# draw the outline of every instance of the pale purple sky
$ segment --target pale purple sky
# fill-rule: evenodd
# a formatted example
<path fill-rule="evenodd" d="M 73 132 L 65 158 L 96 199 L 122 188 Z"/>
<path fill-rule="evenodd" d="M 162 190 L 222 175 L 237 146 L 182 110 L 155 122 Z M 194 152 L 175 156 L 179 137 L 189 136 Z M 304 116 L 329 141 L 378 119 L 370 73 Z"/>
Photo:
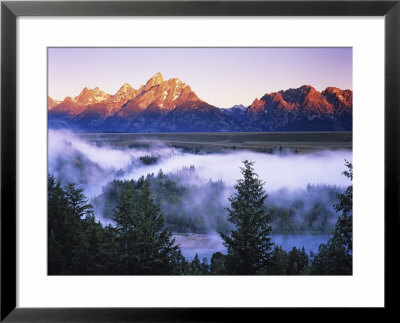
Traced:
<path fill-rule="evenodd" d="M 352 48 L 48 48 L 48 96 L 61 101 L 65 96 L 77 96 L 84 87 L 92 88 L 97 87 L 108 93 L 113 94 L 120 88 L 123 83 L 128 83 L 137 89 L 156 73 L 160 71 L 165 80 L 175 77 L 189 85 L 201 99 L 213 105 L 224 108 L 238 104 L 249 105 L 256 98 L 262 97 L 265 93 L 299 87 L 308 83 L 320 91 L 329 86 L 352 90 Z"/>

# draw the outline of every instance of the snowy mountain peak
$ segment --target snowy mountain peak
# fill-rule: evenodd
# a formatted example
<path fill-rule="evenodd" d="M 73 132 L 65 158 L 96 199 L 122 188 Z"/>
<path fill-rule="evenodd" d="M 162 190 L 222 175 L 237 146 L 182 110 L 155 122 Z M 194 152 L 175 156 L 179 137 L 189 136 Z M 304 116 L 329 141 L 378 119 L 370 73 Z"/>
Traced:
<path fill-rule="evenodd" d="M 129 92 L 129 91 L 133 90 L 133 87 L 128 83 L 124 83 L 117 92 L 116 94 L 120 94 Z"/>
<path fill-rule="evenodd" d="M 163 78 L 160 72 L 159 72 L 153 76 L 153 77 L 148 80 L 143 90 L 146 91 L 147 91 L 151 88 L 157 85 L 159 85 L 163 83 Z"/>
<path fill-rule="evenodd" d="M 85 87 L 78 96 L 73 99 L 73 101 L 79 105 L 86 105 L 98 103 L 103 101 L 109 98 L 111 94 L 108 94 L 102 91 L 97 87 L 93 89 L 89 89 Z"/>

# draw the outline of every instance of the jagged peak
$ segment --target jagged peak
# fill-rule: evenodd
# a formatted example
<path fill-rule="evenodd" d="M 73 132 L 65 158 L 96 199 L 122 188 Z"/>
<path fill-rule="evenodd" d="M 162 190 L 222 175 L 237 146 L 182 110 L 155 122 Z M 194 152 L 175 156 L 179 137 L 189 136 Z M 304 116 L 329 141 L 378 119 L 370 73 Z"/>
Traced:
<path fill-rule="evenodd" d="M 161 73 L 159 72 L 158 72 L 151 78 L 154 79 L 159 79 L 163 80 L 163 77 Z"/>
<path fill-rule="evenodd" d="M 154 86 L 159 85 L 164 82 L 162 74 L 159 72 L 156 74 L 147 81 L 145 87 L 144 86 L 144 91 L 146 91 L 150 89 L 150 88 Z"/>
<path fill-rule="evenodd" d="M 181 79 L 175 78 L 170 78 L 162 83 L 169 87 L 182 90 L 186 89 L 191 90 L 190 86 L 189 86 L 180 80 Z"/>
<path fill-rule="evenodd" d="M 78 96 L 86 94 L 91 92 L 98 93 L 102 93 L 107 94 L 104 91 L 100 90 L 98 86 L 94 87 L 96 88 L 90 89 L 88 87 L 84 87 L 83 89 Z"/>
<path fill-rule="evenodd" d="M 256 108 L 263 107 L 265 103 L 266 102 L 261 99 L 255 98 L 251 105 L 249 106 L 252 108 Z"/>
<path fill-rule="evenodd" d="M 131 88 L 132 87 L 129 83 L 125 82 L 121 87 L 122 88 Z"/>
<path fill-rule="evenodd" d="M 324 90 L 330 92 L 337 92 L 341 91 L 339 88 L 335 87 L 328 87 Z"/>
<path fill-rule="evenodd" d="M 65 103 L 66 102 L 70 101 L 71 102 L 75 101 L 74 100 L 71 96 L 68 96 L 64 98 Z"/>
<path fill-rule="evenodd" d="M 74 97 L 72 101 L 77 104 L 80 105 L 85 105 L 97 103 L 107 99 L 111 95 L 101 90 L 97 86 L 93 89 L 89 89 L 85 86 L 84 88 L 78 96 Z"/>
<path fill-rule="evenodd" d="M 128 91 L 133 90 L 133 87 L 128 83 L 124 83 L 116 93 L 116 94 L 120 94 L 125 93 Z"/>
<path fill-rule="evenodd" d="M 335 93 L 348 92 L 352 93 L 352 90 L 348 89 L 342 89 L 335 87 L 328 87 L 323 91 L 321 92 L 324 93 Z"/>
<path fill-rule="evenodd" d="M 313 93 L 318 92 L 313 86 L 309 85 L 304 85 L 299 88 L 299 89 L 303 91 L 304 92 L 309 93 Z"/>
<path fill-rule="evenodd" d="M 54 100 L 52 97 L 48 96 L 48 109 L 52 109 L 52 108 L 62 102 L 60 101 Z"/>

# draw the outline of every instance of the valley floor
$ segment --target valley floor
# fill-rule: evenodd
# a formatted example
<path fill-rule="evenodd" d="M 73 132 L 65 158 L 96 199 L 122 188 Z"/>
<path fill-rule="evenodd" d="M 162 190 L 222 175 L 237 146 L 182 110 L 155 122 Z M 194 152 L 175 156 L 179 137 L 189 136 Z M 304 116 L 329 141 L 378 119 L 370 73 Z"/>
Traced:
<path fill-rule="evenodd" d="M 304 153 L 327 149 L 332 150 L 352 149 L 352 132 L 232 132 L 224 133 L 86 133 L 76 134 L 81 138 L 100 145 L 108 145 L 120 148 L 129 148 L 146 147 L 157 142 L 189 152 L 196 153 L 210 153 L 230 150 L 242 149 L 270 153 L 278 151 L 291 151 L 297 153 Z"/>

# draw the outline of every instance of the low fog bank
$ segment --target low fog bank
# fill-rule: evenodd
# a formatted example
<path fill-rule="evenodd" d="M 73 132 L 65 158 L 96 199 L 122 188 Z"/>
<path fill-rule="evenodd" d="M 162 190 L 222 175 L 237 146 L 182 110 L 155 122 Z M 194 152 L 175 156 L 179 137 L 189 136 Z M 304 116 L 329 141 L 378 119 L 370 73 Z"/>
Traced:
<path fill-rule="evenodd" d="M 155 142 L 147 148 L 127 148 L 121 149 L 100 144 L 90 144 L 67 131 L 49 130 L 48 143 L 48 171 L 63 183 L 74 182 L 81 186 L 94 205 L 96 216 L 106 223 L 110 220 L 113 206 L 110 197 L 114 188 L 113 180 L 138 179 L 143 176 L 150 181 L 156 202 L 160 205 L 168 225 L 174 232 L 205 232 L 229 229 L 225 207 L 229 206 L 228 197 L 234 194 L 234 185 L 241 176 L 240 169 L 243 160 L 255 161 L 255 171 L 265 183 L 265 189 L 269 196 L 266 202 L 273 216 L 273 230 L 287 232 L 305 230 L 314 230 L 319 231 L 323 228 L 333 227 L 337 217 L 332 205 L 336 200 L 336 192 L 342 192 L 350 183 L 349 179 L 341 174 L 345 169 L 344 162 L 352 159 L 352 151 L 325 151 L 307 154 L 271 154 L 243 151 L 203 155 L 192 154 Z"/>
<path fill-rule="evenodd" d="M 89 197 L 93 197 L 101 193 L 103 186 L 114 179 L 127 179 L 131 178 L 130 174 L 146 168 L 147 157 L 152 157 L 151 160 L 160 161 L 181 153 L 176 149 L 167 147 L 158 142 L 154 144 L 155 149 L 151 148 L 135 149 L 121 149 L 100 145 L 92 144 L 79 138 L 68 130 L 50 130 L 48 132 L 48 172 L 56 177 L 63 184 L 71 182 L 77 183 L 85 189 L 85 194 Z"/>
<path fill-rule="evenodd" d="M 160 168 L 166 173 L 174 172 L 186 166 L 193 165 L 199 178 L 208 181 L 209 179 L 216 180 L 221 180 L 232 187 L 241 176 L 240 169 L 243 166 L 242 161 L 247 159 L 255 162 L 254 169 L 261 179 L 266 182 L 266 190 L 276 190 L 283 187 L 292 188 L 303 188 L 310 184 L 323 184 L 330 185 L 347 186 L 349 183 L 348 179 L 340 175 L 344 169 L 344 159 L 351 160 L 353 154 L 349 151 L 325 151 L 316 153 L 300 155 L 301 154 L 268 154 L 249 151 L 240 151 L 220 154 L 200 155 L 188 154 L 174 155 L 160 163 L 143 169 L 135 169 L 128 175 L 136 179 L 145 173 L 157 173 Z"/>
<path fill-rule="evenodd" d="M 283 187 L 290 188 L 304 188 L 309 184 L 320 184 L 346 186 L 350 183 L 347 177 L 341 175 L 344 169 L 344 159 L 352 160 L 352 151 L 322 151 L 317 153 L 303 154 L 268 154 L 249 151 L 242 151 L 218 154 L 200 155 L 185 153 L 178 149 L 167 147 L 159 143 L 154 143 L 155 148 L 129 149 L 119 149 L 111 147 L 93 145 L 80 139 L 70 132 L 57 130 L 49 130 L 48 151 L 48 170 L 63 182 L 74 181 L 85 186 L 88 195 L 94 196 L 100 193 L 103 185 L 114 178 L 125 179 L 137 179 L 144 175 L 152 173 L 157 174 L 160 169 L 165 173 L 177 172 L 185 167 L 194 166 L 197 174 L 196 181 L 221 180 L 229 186 L 233 186 L 241 176 L 239 167 L 243 166 L 242 161 L 246 159 L 255 162 L 255 170 L 261 179 L 266 182 L 266 191 L 277 190 Z M 139 159 L 145 156 L 154 156 L 158 159 L 155 164 L 147 165 Z"/>

